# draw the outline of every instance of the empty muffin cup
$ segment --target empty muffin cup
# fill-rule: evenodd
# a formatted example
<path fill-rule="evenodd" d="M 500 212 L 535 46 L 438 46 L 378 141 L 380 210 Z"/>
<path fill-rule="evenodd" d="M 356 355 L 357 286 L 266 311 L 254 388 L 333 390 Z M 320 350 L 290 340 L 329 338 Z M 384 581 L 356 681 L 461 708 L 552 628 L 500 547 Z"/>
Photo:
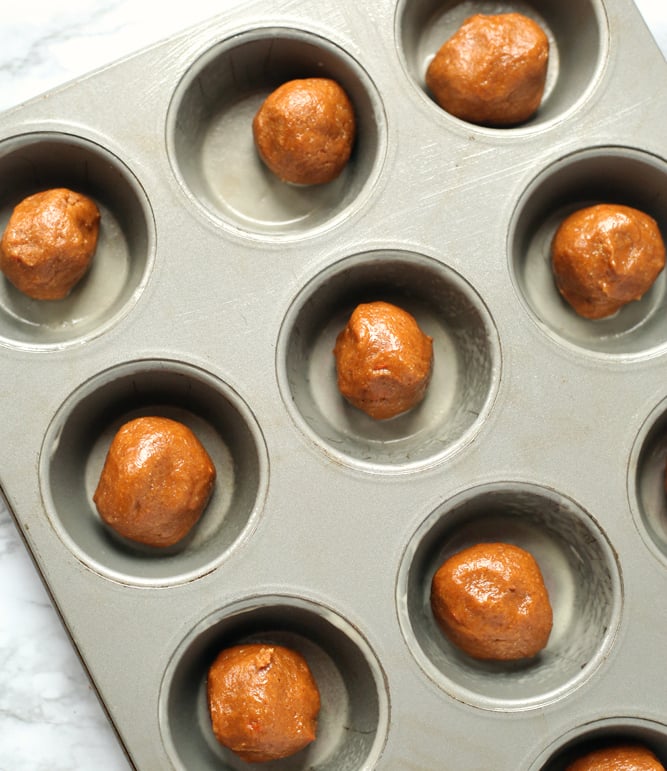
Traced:
<path fill-rule="evenodd" d="M 612 644 L 622 605 L 621 580 L 614 553 L 598 525 L 575 502 L 549 488 L 518 482 L 497 482 L 465 490 L 444 503 L 425 520 L 409 542 L 402 559 L 397 584 L 397 601 L 400 624 L 407 644 L 427 676 L 454 698 L 481 708 L 493 710 L 525 709 L 549 703 L 581 684 L 594 673 Z M 510 661 L 487 661 L 474 659 L 461 651 L 441 632 L 431 608 L 431 584 L 434 573 L 448 557 L 474 544 L 502 542 L 519 546 L 533 556 L 541 570 L 553 612 L 553 626 L 546 645 L 535 657 Z"/>
<path fill-rule="evenodd" d="M 474 130 L 498 132 L 510 132 L 539 129 L 564 116 L 584 101 L 594 88 L 605 63 L 608 44 L 607 22 L 603 6 L 599 0 L 566 0 L 560 3 L 554 3 L 547 0 L 506 0 L 490 4 L 482 0 L 449 0 L 442 2 L 435 0 L 400 0 L 396 17 L 396 37 L 405 70 L 418 91 L 432 104 L 435 118 L 443 115 L 448 120 L 465 125 L 467 132 L 472 124 L 454 117 L 437 105 L 425 82 L 425 74 L 429 64 L 442 44 L 452 36 L 466 19 L 476 14 L 520 13 L 537 23 L 545 33 L 549 42 L 549 55 L 545 87 L 540 106 L 531 118 L 518 126 L 491 128 L 475 126 Z"/>
<path fill-rule="evenodd" d="M 159 719 L 166 748 L 176 768 L 218 771 L 239 771 L 251 767 L 217 741 L 212 730 L 207 695 L 207 672 L 221 650 L 238 644 L 258 642 L 285 646 L 303 655 L 318 687 L 321 702 L 315 741 L 289 758 L 262 763 L 262 767 L 276 771 L 359 771 L 373 767 L 384 746 L 388 719 L 388 702 L 383 673 L 368 643 L 355 628 L 335 612 L 311 601 L 286 595 L 266 595 L 235 602 L 207 617 L 188 634 L 170 660 L 161 687 L 159 703 Z"/>
<path fill-rule="evenodd" d="M 655 407 L 642 426 L 635 442 L 628 467 L 628 490 L 631 507 L 637 526 L 647 545 L 655 555 L 667 565 L 667 489 L 666 485 L 667 455 L 667 400 L 663 400 Z"/>
<path fill-rule="evenodd" d="M 340 260 L 314 277 L 294 300 L 283 321 L 277 351 L 277 369 L 284 402 L 305 434 L 325 451 L 347 463 L 375 470 L 399 471 L 434 463 L 466 444 L 480 427 L 492 405 L 499 381 L 500 353 L 496 329 L 484 302 L 458 273 L 433 259 L 410 252 L 388 249 L 360 254 Z M 410 312 L 424 333 L 433 338 L 433 365 L 431 379 L 422 402 L 409 411 L 388 420 L 376 420 L 345 401 L 338 388 L 334 352 L 336 340 L 357 304 L 383 300 Z"/>
<path fill-rule="evenodd" d="M 267 479 L 267 462 L 263 439 L 248 408 L 233 390 L 206 371 L 179 361 L 143 360 L 125 363 L 101 373 L 79 387 L 60 408 L 47 431 L 41 455 L 40 478 L 48 515 L 56 531 L 78 559 L 100 574 L 128 584 L 162 585 L 189 581 L 216 568 L 252 529 L 259 514 Z M 182 423 L 191 429 L 211 458 L 217 474 L 213 492 L 200 519 L 188 535 L 172 547 L 154 548 L 121 537 L 101 520 L 92 501 L 111 440 L 122 424 L 141 416 L 167 417 Z"/>
<path fill-rule="evenodd" d="M 384 156 L 386 134 L 384 113 L 377 90 L 360 64 L 332 42 L 311 33 L 295 29 L 270 27 L 240 33 L 219 43 L 194 62 L 176 89 L 168 116 L 168 144 L 174 171 L 188 195 L 209 216 L 248 234 L 263 236 L 296 236 L 316 232 L 340 219 L 351 207 L 359 205 L 376 176 Z M 356 121 L 356 137 L 350 158 L 341 174 L 330 183 L 319 185 L 296 185 L 281 181 L 261 160 L 254 143 L 252 125 L 255 114 L 266 97 L 279 86 L 291 80 L 306 78 L 330 78 L 343 88 L 353 105 Z"/>
<path fill-rule="evenodd" d="M 4 140 L 0 146 L 0 234 L 4 231 L 14 207 L 29 195 L 53 188 L 67 188 L 93 199 L 100 212 L 100 228 L 96 251 L 88 271 L 66 298 L 59 300 L 37 300 L 26 296 L 0 275 L 0 341 L 13 347 L 36 350 L 62 347 L 86 341 L 100 334 L 126 313 L 138 298 L 147 280 L 154 256 L 155 237 L 152 211 L 140 183 L 122 161 L 107 150 L 82 137 L 64 133 L 45 132 L 20 135 Z"/>
<path fill-rule="evenodd" d="M 517 204 L 510 223 L 508 238 L 510 268 L 518 294 L 536 323 L 553 339 L 591 354 L 613 357 L 634 357 L 653 354 L 667 344 L 667 282 L 664 269 L 639 301 L 630 302 L 612 316 L 596 320 L 582 318 L 561 297 L 555 282 L 551 262 L 551 242 L 560 224 L 571 212 L 596 203 L 622 204 L 643 211 L 655 220 L 664 240 L 667 236 L 667 211 L 661 201 L 667 178 L 667 165 L 659 157 L 627 147 L 594 147 L 567 156 L 546 167 L 527 187 Z"/>
<path fill-rule="evenodd" d="M 569 731 L 544 750 L 530 767 L 530 771 L 566 771 L 568 765 L 589 752 L 622 744 L 631 745 L 638 745 L 646 748 L 654 754 L 663 765 L 667 766 L 667 726 L 653 720 L 637 717 L 614 716 L 601 719 L 578 726 Z"/>

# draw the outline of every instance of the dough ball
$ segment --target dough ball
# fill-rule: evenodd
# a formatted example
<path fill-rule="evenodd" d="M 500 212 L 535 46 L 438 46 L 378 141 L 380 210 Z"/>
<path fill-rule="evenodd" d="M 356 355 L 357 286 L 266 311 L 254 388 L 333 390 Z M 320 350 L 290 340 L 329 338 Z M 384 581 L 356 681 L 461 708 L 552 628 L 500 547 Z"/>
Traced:
<path fill-rule="evenodd" d="M 304 185 L 328 183 L 338 177 L 350 158 L 356 133 L 354 109 L 345 91 L 335 81 L 325 78 L 310 78 L 289 81 L 280 86 L 267 97 L 256 114 L 253 123 L 254 141 L 260 156 L 271 171 L 284 181 Z"/>
<path fill-rule="evenodd" d="M 124 424 L 112 439 L 93 499 L 100 516 L 104 522 L 125 538 L 154 547 L 168 547 L 183 539 L 197 522 L 204 510 L 211 494 L 216 475 L 215 467 L 208 454 L 193 432 L 181 422 L 161 417 L 140 417 Z"/>
<path fill-rule="evenodd" d="M 526 121 L 538 110 L 542 99 L 546 80 L 549 51 L 549 42 L 542 28 L 530 18 L 518 13 L 505 13 L 492 15 L 476 14 L 467 19 L 452 37 L 443 44 L 431 62 L 426 73 L 426 84 L 438 104 L 449 113 L 463 120 L 480 125 L 495 126 L 510 126 Z"/>
<path fill-rule="evenodd" d="M 425 395 L 432 371 L 432 338 L 422 332 L 413 316 L 401 308 L 386 302 L 379 301 L 357 305 L 344 329 L 337 336 L 334 352 L 336 363 L 338 388 L 347 401 L 375 419 L 388 419 L 407 411 L 421 402 Z"/>
<path fill-rule="evenodd" d="M 319 690 L 306 661 L 299 653 L 283 646 L 255 643 L 238 645 L 222 651 L 210 667 L 207 686 L 209 708 L 213 731 L 218 741 L 246 762 L 262 762 L 285 758 L 299 751 L 315 740 L 320 702 Z"/>
<path fill-rule="evenodd" d="M 501 660 L 515 660 L 534 656 L 546 646 L 552 627 L 552 609 L 540 569 L 532 555 L 520 547 L 504 543 L 481 543 L 465 549 L 447 559 L 434 574 L 431 590 L 431 605 L 436 620 L 444 633 L 457 647 L 476 659 Z"/>
<path fill-rule="evenodd" d="M 26 198 L 14 208 L 0 243 L 0 269 L 16 288 L 33 299 L 46 300 L 56 300 L 64 298 L 86 273 L 96 249 L 99 230 L 100 213 L 95 203 L 90 199 L 76 192 L 63 188 L 56 188 L 37 193 Z"/>
<path fill-rule="evenodd" d="M 567 766 L 566 771 L 665 771 L 664 767 L 653 753 L 642 745 L 624 744 L 593 751 L 583 756 Z"/>
<path fill-rule="evenodd" d="M 599 319 L 612 315 L 629 302 L 640 299 L 652 285 L 665 264 L 665 247 L 656 221 L 648 215 L 626 205 L 598 204 L 575 211 L 561 223 L 552 241 L 551 253 L 552 267 L 559 292 L 578 314 L 588 319 Z"/>

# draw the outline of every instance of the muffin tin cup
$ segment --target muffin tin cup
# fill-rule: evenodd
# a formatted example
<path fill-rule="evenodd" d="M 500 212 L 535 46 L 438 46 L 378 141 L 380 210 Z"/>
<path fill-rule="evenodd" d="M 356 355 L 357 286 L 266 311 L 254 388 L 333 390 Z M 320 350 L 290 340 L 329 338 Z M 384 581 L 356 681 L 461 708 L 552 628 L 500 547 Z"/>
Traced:
<path fill-rule="evenodd" d="M 155 243 L 154 222 L 150 204 L 142 187 L 125 163 L 104 148 L 80 136 L 59 132 L 37 132 L 11 137 L 0 142 L 0 233 L 4 231 L 13 209 L 24 197 L 50 188 L 65 187 L 92 198 L 100 210 L 100 230 L 96 252 L 87 273 L 65 299 L 54 301 L 33 300 L 18 290 L 3 277 L 0 281 L 0 344 L 25 350 L 52 350 L 84 343 L 104 332 L 133 306 L 145 286 L 153 263 Z"/>
<path fill-rule="evenodd" d="M 665 273 L 661 272 L 653 285 L 639 301 L 630 302 L 611 317 L 594 321 L 580 317 L 561 297 L 556 287 L 551 262 L 551 243 L 557 228 L 568 215 L 581 208 L 600 203 L 620 204 L 638 209 L 655 218 L 664 240 L 667 230 L 667 211 L 662 193 L 667 181 L 667 164 L 664 159 L 632 147 L 600 146 L 586 148 L 559 160 L 544 169 L 528 186 L 517 205 L 510 224 L 508 239 L 510 269 L 520 298 L 536 323 L 554 340 L 592 355 L 613 359 L 654 355 L 665 348 L 667 341 L 667 297 Z"/>
<path fill-rule="evenodd" d="M 432 105 L 433 116 L 465 130 L 492 134 L 498 137 L 541 130 L 571 114 L 588 98 L 598 84 L 606 63 L 609 33 L 604 5 L 596 0 L 566 0 L 560 3 L 549 0 L 501 0 L 491 3 L 484 0 L 400 0 L 396 11 L 396 37 L 404 67 L 416 90 Z M 545 89 L 540 107 L 534 116 L 519 126 L 496 128 L 479 126 L 456 118 L 438 106 L 425 84 L 426 69 L 441 45 L 450 38 L 467 18 L 476 14 L 494 14 L 499 13 L 520 13 L 534 20 L 544 30 L 549 42 L 549 57 Z"/>
<path fill-rule="evenodd" d="M 667 725 L 647 718 L 628 716 L 613 716 L 582 724 L 566 733 L 545 750 L 530 767 L 529 771 L 565 771 L 568 765 L 584 754 L 606 747 L 621 743 L 637 744 L 645 747 L 652 751 L 663 765 L 667 764 Z"/>
<path fill-rule="evenodd" d="M 595 520 L 573 501 L 551 489 L 531 484 L 507 481 L 488 484 L 462 491 L 439 507 L 419 527 L 404 552 L 397 583 L 397 603 L 400 625 L 409 648 L 427 675 L 448 694 L 461 701 L 485 709 L 507 711 L 541 707 L 560 698 L 589 679 L 604 660 L 614 640 L 623 602 L 621 576 L 614 552 Z M 431 584 L 434 573 L 447 558 L 476 543 L 512 543 L 531 553 L 541 569 L 553 611 L 553 627 L 546 647 L 533 658 L 507 662 L 477 660 L 460 651 L 443 633 L 435 620 L 430 603 Z"/>
<path fill-rule="evenodd" d="M 377 91 L 368 75 L 357 61 L 332 42 L 306 30 L 278 26 L 243 31 L 211 48 L 195 61 L 178 86 L 171 104 L 168 122 L 168 143 L 173 169 L 190 199 L 208 216 L 248 235 L 269 238 L 294 238 L 317 234 L 361 206 L 381 167 L 386 147 L 386 130 L 383 106 Z M 262 163 L 255 148 L 252 133 L 253 117 L 269 93 L 286 81 L 312 77 L 333 79 L 346 91 L 353 105 L 356 122 L 356 138 L 351 157 L 342 173 L 334 181 L 321 185 L 296 185 L 282 181 Z"/>
<path fill-rule="evenodd" d="M 662 400 L 651 412 L 641 427 L 634 446 L 628 467 L 628 489 L 629 499 L 637 526 L 649 549 L 667 566 L 667 503 L 666 480 L 667 458 L 667 400 Z"/>
<path fill-rule="evenodd" d="M 481 298 L 456 271 L 431 258 L 408 251 L 388 248 L 355 255 L 333 263 L 308 283 L 290 307 L 282 326 L 277 353 L 277 370 L 283 398 L 300 428 L 326 453 L 358 468 L 387 473 L 409 471 L 441 461 L 472 439 L 491 407 L 500 379 L 501 357 L 495 324 Z M 433 373 L 422 404 L 390 420 L 376 420 L 345 401 L 337 388 L 333 350 L 338 336 L 357 304 L 380 300 L 392 303 L 411 313 L 424 333 L 433 338 Z"/>
<path fill-rule="evenodd" d="M 215 569 L 257 524 L 268 480 L 266 452 L 261 434 L 250 411 L 232 389 L 203 370 L 183 362 L 160 360 L 143 360 L 125 363 L 106 371 L 79 387 L 64 403 L 48 429 L 42 450 L 40 476 L 46 508 L 54 529 L 77 558 L 98 574 L 122 583 L 157 586 L 191 581 Z M 125 539 L 101 521 L 92 499 L 112 438 L 124 422 L 142 416 L 168 417 L 186 424 L 202 443 L 213 461 L 217 474 L 213 492 L 200 519 L 186 537 L 171 547 L 151 547 Z"/>
<path fill-rule="evenodd" d="M 320 691 L 321 704 L 316 740 L 303 750 L 285 759 L 263 763 L 261 767 L 277 771 L 311 769 L 315 771 L 359 771 L 373 767 L 383 749 L 389 716 L 389 704 L 383 672 L 374 654 L 358 630 L 331 609 L 302 597 L 269 594 L 253 596 L 230 604 L 205 619 L 182 641 L 167 667 L 160 694 L 160 725 L 175 768 L 220 771 L 239 771 L 252 767 L 218 742 L 212 731 L 206 688 L 208 670 L 220 651 L 233 645 L 256 642 L 286 646 L 300 653 L 306 660 Z"/>

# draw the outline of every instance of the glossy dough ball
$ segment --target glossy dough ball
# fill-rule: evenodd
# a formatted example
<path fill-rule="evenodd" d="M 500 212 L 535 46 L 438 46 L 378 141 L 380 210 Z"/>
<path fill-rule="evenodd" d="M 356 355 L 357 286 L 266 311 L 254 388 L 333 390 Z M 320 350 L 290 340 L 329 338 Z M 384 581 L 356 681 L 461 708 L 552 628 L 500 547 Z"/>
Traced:
<path fill-rule="evenodd" d="M 447 559 L 435 573 L 431 589 L 431 606 L 436 620 L 444 633 L 457 647 L 476 659 L 501 660 L 513 660 L 534 656 L 546 646 L 552 627 L 552 609 L 540 569 L 532 555 L 519 547 L 503 543 L 482 543 L 463 550 Z"/>
<path fill-rule="evenodd" d="M 306 661 L 299 653 L 282 646 L 256 643 L 235 646 L 221 652 L 209 669 L 207 686 L 209 709 L 213 731 L 218 741 L 246 762 L 263 762 L 285 758 L 299 751 L 315 740 L 320 702 L 319 690 Z"/>
<path fill-rule="evenodd" d="M 665 771 L 664 767 L 653 753 L 642 745 L 624 744 L 597 750 L 589 753 L 567 766 L 566 771 Z"/>
<path fill-rule="evenodd" d="M 173 545 L 185 537 L 200 518 L 211 495 L 216 475 L 215 467 L 208 454 L 193 432 L 181 422 L 161 417 L 141 417 L 128 422 L 119 429 L 111 443 L 93 498 L 100 516 L 105 523 L 125 538 L 151 546 L 164 547 Z"/>
<path fill-rule="evenodd" d="M 271 171 L 284 181 L 304 185 L 328 183 L 338 177 L 350 158 L 356 133 L 356 125 L 353 107 L 346 93 L 335 81 L 324 78 L 309 78 L 286 82 L 270 94 L 261 106 L 253 121 L 253 131 L 255 144 L 261 158 Z"/>
<path fill-rule="evenodd" d="M 640 299 L 653 284 L 665 263 L 665 246 L 655 219 L 638 210 L 624 205 L 600 204 L 575 211 L 562 222 L 553 239 L 551 250 L 552 267 L 559 292 L 578 314 L 588 319 L 599 319 L 612 315 L 629 302 Z"/>
<path fill-rule="evenodd" d="M 95 203 L 85 196 L 64 188 L 56 188 L 37 193 L 26 198 L 16 206 L 10 218 L 0 243 L 0 269 L 16 288 L 33 299 L 46 300 L 57 300 L 66 297 L 87 271 L 96 249 L 99 230 L 100 213 Z"/>
<path fill-rule="evenodd" d="M 495 126 L 514 125 L 528 120 L 539 108 L 543 96 L 546 79 L 549 51 L 548 39 L 541 27 L 531 19 L 519 13 L 489 15 L 478 14 L 468 18 L 453 36 L 442 45 L 426 71 L 426 84 L 438 104 L 449 113 L 463 120 L 480 125 Z"/>
<path fill-rule="evenodd" d="M 385 302 L 380 301 L 357 305 L 346 326 L 337 337 L 334 353 L 336 363 L 338 388 L 344 397 L 353 405 L 375 419 L 388 419 L 407 411 L 417 405 L 424 398 L 432 372 L 432 338 L 422 332 L 413 316 L 399 307 Z"/>

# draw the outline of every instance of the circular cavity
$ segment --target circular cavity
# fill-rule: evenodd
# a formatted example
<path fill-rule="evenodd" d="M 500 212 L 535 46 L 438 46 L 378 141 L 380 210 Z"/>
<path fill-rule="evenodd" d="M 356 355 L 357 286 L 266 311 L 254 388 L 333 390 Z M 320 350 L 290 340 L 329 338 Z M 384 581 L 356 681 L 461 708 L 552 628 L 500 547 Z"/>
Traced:
<path fill-rule="evenodd" d="M 205 371 L 181 362 L 154 360 L 144 360 L 126 363 L 100 373 L 77 389 L 60 408 L 47 431 L 41 455 L 40 474 L 44 501 L 53 526 L 76 557 L 93 570 L 116 581 L 133 584 L 160 585 L 189 581 L 214 569 L 247 534 L 256 520 L 267 483 L 267 461 L 263 439 L 251 413 L 233 390 Z M 170 548 L 152 548 L 124 539 L 104 524 L 98 515 L 92 499 L 111 440 L 122 424 L 131 419 L 149 414 L 175 419 L 187 425 L 205 447 L 216 468 L 217 476 L 212 495 L 200 520 L 187 537 Z"/>
<path fill-rule="evenodd" d="M 320 691 L 321 703 L 316 740 L 303 750 L 286 759 L 261 764 L 272 771 L 308 769 L 314 771 L 354 771 L 373 768 L 384 747 L 387 729 L 389 708 L 385 680 L 376 657 L 360 633 L 344 619 L 329 609 L 302 599 L 286 596 L 262 596 L 235 603 L 216 612 L 193 629 L 176 651 L 167 667 L 159 698 L 159 717 L 162 734 L 171 760 L 177 768 L 223 771 L 247 769 L 248 765 L 217 741 L 212 731 L 206 691 L 208 669 L 220 651 L 232 645 L 249 642 L 273 643 L 292 648 L 305 657 Z"/>
<path fill-rule="evenodd" d="M 397 585 L 398 617 L 407 645 L 426 674 L 442 689 L 460 701 L 490 710 L 522 710 L 550 703 L 588 679 L 606 655 L 615 635 L 622 603 L 620 574 L 614 553 L 598 526 L 576 503 L 551 489 L 515 482 L 489 484 L 463 491 L 443 504 L 428 517 L 411 539 L 402 558 Z M 553 627 L 546 647 L 533 658 L 511 662 L 475 660 L 462 652 L 447 639 L 435 621 L 429 601 L 433 574 L 448 557 L 469 546 L 484 542 L 503 542 L 517 545 L 532 554 L 541 569 L 553 611 Z"/>
<path fill-rule="evenodd" d="M 332 223 L 359 202 L 375 178 L 384 155 L 386 130 L 384 114 L 378 93 L 364 70 L 346 53 L 327 40 L 303 31 L 271 27 L 235 35 L 212 48 L 193 64 L 177 88 L 170 109 L 168 123 L 168 144 L 174 171 L 189 195 L 210 216 L 243 231 L 262 236 L 298 236 Z M 332 78 L 345 90 L 354 107 L 357 132 L 351 157 L 341 175 L 327 184 L 302 186 L 283 182 L 262 163 L 254 145 L 252 121 L 263 100 L 278 86 L 289 80 L 310 77 Z"/>
<path fill-rule="evenodd" d="M 4 232 L 14 207 L 28 195 L 51 188 L 66 187 L 94 199 L 101 213 L 98 244 L 88 272 L 65 299 L 49 301 L 32 299 L 18 290 L 0 275 L 0 344 L 29 349 L 61 348 L 77 342 L 84 342 L 102 332 L 127 311 L 136 300 L 146 281 L 153 259 L 155 238 L 153 217 L 146 195 L 137 180 L 119 159 L 98 145 L 74 135 L 43 132 L 17 136 L 0 142 L 0 233 Z"/>
<path fill-rule="evenodd" d="M 341 260 L 317 275 L 294 300 L 282 325 L 277 353 L 278 376 L 284 401 L 303 431 L 329 454 L 342 461 L 376 470 L 399 471 L 438 461 L 468 441 L 483 422 L 491 406 L 499 383 L 500 353 L 496 329 L 485 305 L 464 279 L 443 264 L 417 254 L 389 249 L 364 253 Z M 391 302 L 412 314 L 423 331 L 433 338 L 433 372 L 425 397 L 417 407 L 391 420 L 375 420 L 348 403 L 338 390 L 333 351 L 336 339 L 357 304 L 379 300 Z"/>
<path fill-rule="evenodd" d="M 606 747 L 622 743 L 639 744 L 649 749 L 657 756 L 661 763 L 667 767 L 667 725 L 650 720 L 636 717 L 610 717 L 581 725 L 569 731 L 550 746 L 544 750 L 530 767 L 530 771 L 565 771 L 570 763 L 590 752 Z"/>
<path fill-rule="evenodd" d="M 551 265 L 551 241 L 561 222 L 575 210 L 598 203 L 624 204 L 644 212 L 656 220 L 664 239 L 667 235 L 667 214 L 663 192 L 667 183 L 667 165 L 658 157 L 629 148 L 615 147 L 600 147 L 585 150 L 565 157 L 548 166 L 530 183 L 517 204 L 510 223 L 508 245 L 511 272 L 520 297 L 539 326 L 555 340 L 593 353 L 608 356 L 634 357 L 653 353 L 667 342 L 667 296 L 664 270 L 641 300 L 630 303 L 608 318 L 593 321 L 579 316 L 561 296 L 556 286 Z"/>
<path fill-rule="evenodd" d="M 561 118 L 583 100 L 598 80 L 606 59 L 608 43 L 608 31 L 605 13 L 600 0 L 465 0 L 399 0 L 397 15 L 397 37 L 399 48 L 407 73 L 418 89 L 430 99 L 434 109 L 451 120 L 469 127 L 469 123 L 460 120 L 442 110 L 432 98 L 425 84 L 425 73 L 434 55 L 444 42 L 450 38 L 467 18 L 476 14 L 521 13 L 537 22 L 546 34 L 550 45 L 546 84 L 540 108 L 534 116 L 520 126 L 491 129 L 475 127 L 483 131 L 510 132 L 539 128 Z"/>
<path fill-rule="evenodd" d="M 663 399 L 654 409 L 641 428 L 633 448 L 629 464 L 628 488 L 631 509 L 639 530 L 648 546 L 663 562 L 667 564 L 667 491 L 666 487 L 667 453 L 667 399 Z"/>

